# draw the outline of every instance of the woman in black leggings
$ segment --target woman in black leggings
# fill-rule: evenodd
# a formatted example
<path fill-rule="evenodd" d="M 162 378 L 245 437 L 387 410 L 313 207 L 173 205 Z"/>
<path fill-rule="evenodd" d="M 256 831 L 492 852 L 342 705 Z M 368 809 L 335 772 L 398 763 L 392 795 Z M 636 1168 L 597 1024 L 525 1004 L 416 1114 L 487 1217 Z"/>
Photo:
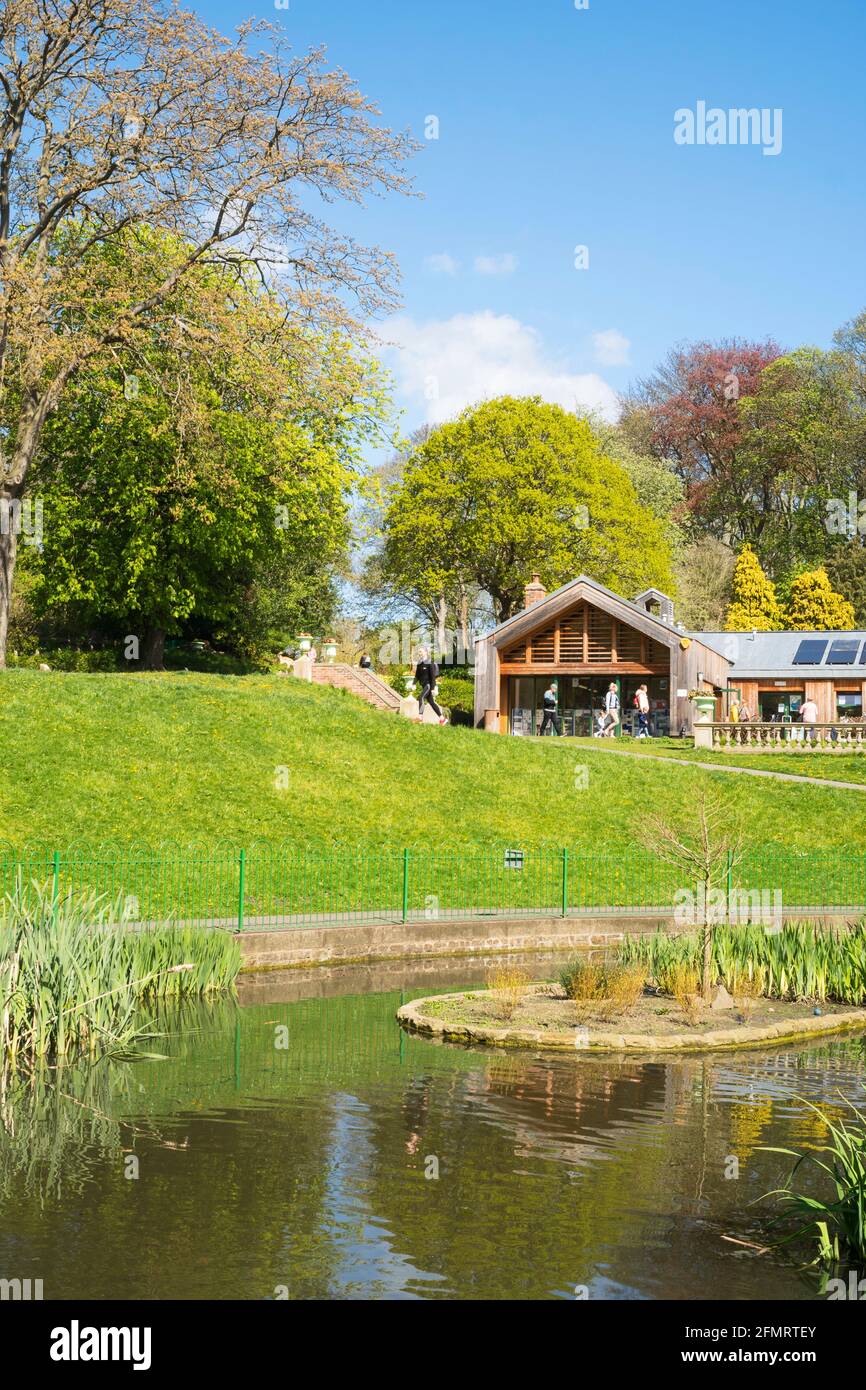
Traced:
<path fill-rule="evenodd" d="M 433 698 L 433 694 L 438 676 L 438 666 L 430 658 L 426 648 L 422 648 L 419 654 L 419 659 L 414 676 L 422 689 L 419 698 L 419 718 L 423 720 L 424 705 L 427 700 L 439 720 L 440 724 L 446 722 L 441 709 Z"/>

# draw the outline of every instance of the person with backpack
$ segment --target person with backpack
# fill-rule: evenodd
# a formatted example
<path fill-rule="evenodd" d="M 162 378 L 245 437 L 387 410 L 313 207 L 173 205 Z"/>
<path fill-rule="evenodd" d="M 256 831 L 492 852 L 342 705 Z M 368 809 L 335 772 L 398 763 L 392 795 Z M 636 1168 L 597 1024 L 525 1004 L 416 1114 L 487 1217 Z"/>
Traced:
<path fill-rule="evenodd" d="M 430 706 L 438 718 L 440 724 L 445 724 L 447 721 L 434 697 L 435 688 L 439 673 L 439 667 L 431 658 L 427 648 L 421 648 L 419 652 L 419 659 L 415 672 L 415 678 L 420 687 L 419 704 L 419 720 L 423 721 L 425 701 L 429 702 Z"/>
<path fill-rule="evenodd" d="M 555 682 L 551 682 L 543 694 L 543 717 L 541 727 L 539 731 L 539 736 L 543 736 L 550 724 L 557 736 L 562 736 L 562 725 L 557 709 L 558 697 Z"/>

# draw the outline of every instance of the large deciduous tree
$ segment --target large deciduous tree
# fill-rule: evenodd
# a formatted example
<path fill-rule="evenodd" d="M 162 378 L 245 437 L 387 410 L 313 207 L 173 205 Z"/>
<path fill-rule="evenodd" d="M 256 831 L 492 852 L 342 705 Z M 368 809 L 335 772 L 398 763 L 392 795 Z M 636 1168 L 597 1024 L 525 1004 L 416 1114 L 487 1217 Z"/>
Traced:
<path fill-rule="evenodd" d="M 496 618 L 502 621 L 522 606 L 524 586 L 535 571 L 550 588 L 584 573 L 628 595 L 653 584 L 663 588 L 670 584 L 670 548 L 661 522 L 641 504 L 625 469 L 605 455 L 588 422 L 538 398 L 503 397 L 466 410 L 457 420 L 435 429 L 409 460 L 385 514 L 381 569 L 391 583 L 431 603 L 460 585 L 480 589 L 492 599 Z"/>
<path fill-rule="evenodd" d="M 34 597 L 44 609 L 61 608 L 84 627 L 105 627 L 137 638 L 144 665 L 159 668 L 165 636 L 192 620 L 250 650 L 288 619 L 302 594 L 322 604 L 334 565 L 345 555 L 348 528 L 347 501 L 361 442 L 375 430 L 382 407 L 376 371 L 333 333 L 321 339 L 287 321 L 260 287 L 230 279 L 224 267 L 198 265 L 154 316 L 150 338 L 134 356 L 118 349 L 108 364 L 89 363 L 76 374 L 45 428 L 33 475 L 49 519 L 45 530 Z M 209 357 L 178 347 L 164 330 L 166 318 L 182 317 L 192 338 L 216 298 L 229 290 L 248 334 L 270 344 L 271 373 L 265 384 L 251 374 L 243 336 L 227 335 Z M 168 238 L 155 238 L 166 260 L 183 254 L 183 248 Z"/>
<path fill-rule="evenodd" d="M 339 197 L 359 203 L 369 191 L 405 190 L 404 161 L 412 142 L 380 125 L 376 111 L 344 73 L 327 68 L 322 51 L 293 56 L 274 27 L 249 23 L 229 40 L 191 13 L 155 0 L 6 0 L 0 15 L 0 507 L 8 519 L 24 498 L 46 421 L 77 372 L 112 348 L 135 352 L 157 313 L 197 264 L 217 262 L 243 276 L 254 263 L 274 300 L 315 325 L 358 335 L 358 320 L 393 303 L 394 261 L 337 233 L 320 211 Z M 195 336 L 187 340 L 185 323 L 171 320 L 167 329 L 186 351 L 211 353 L 226 332 L 244 332 L 229 297 L 221 296 Z M 17 527 L 0 526 L 0 666 L 4 660 L 17 546 Z M 156 227 L 181 239 L 185 252 L 155 284 L 153 241 L 135 232 Z M 122 267 L 93 251 L 123 239 Z M 267 371 L 267 353 L 250 337 L 249 359 Z"/>
<path fill-rule="evenodd" d="M 741 471 L 739 458 L 744 436 L 738 405 L 739 399 L 755 394 L 762 371 L 781 354 L 775 342 L 756 343 L 732 340 L 715 344 L 703 342 L 674 350 L 652 376 L 642 381 L 623 403 L 622 428 L 636 450 L 670 461 L 685 486 L 685 501 L 701 530 L 732 543 L 755 539 L 755 524 L 760 530 L 760 514 L 741 506 Z M 752 483 L 759 495 L 771 485 L 771 479 L 753 476 Z"/>

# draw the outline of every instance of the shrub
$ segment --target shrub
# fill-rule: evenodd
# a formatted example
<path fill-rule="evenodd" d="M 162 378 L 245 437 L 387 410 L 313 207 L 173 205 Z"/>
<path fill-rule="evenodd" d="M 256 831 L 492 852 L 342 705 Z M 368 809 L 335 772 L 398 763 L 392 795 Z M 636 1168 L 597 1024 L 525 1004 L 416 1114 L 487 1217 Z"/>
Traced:
<path fill-rule="evenodd" d="M 646 981 L 646 969 L 640 965 L 623 965 L 615 963 L 594 962 L 578 958 L 569 963 L 560 973 L 560 982 L 567 996 L 580 1007 L 586 1005 L 601 1005 L 601 1016 L 606 1018 L 625 1014 L 635 1007 L 643 993 Z"/>
<path fill-rule="evenodd" d="M 604 969 L 601 964 L 584 959 L 576 958 L 568 963 L 560 972 L 560 983 L 567 997 L 575 1001 L 585 1001 L 596 1000 L 604 997 L 603 990 Z"/>
<path fill-rule="evenodd" d="M 493 967 L 488 973 L 487 980 L 489 991 L 493 995 L 503 1017 L 510 1020 L 513 1016 L 530 981 L 529 975 L 522 969 L 509 965 Z"/>
<path fill-rule="evenodd" d="M 683 961 L 671 963 L 661 972 L 657 982 L 664 993 L 670 994 L 674 998 L 690 1025 L 694 1026 L 699 1020 L 702 1004 L 699 988 L 700 979 L 697 967 Z"/>

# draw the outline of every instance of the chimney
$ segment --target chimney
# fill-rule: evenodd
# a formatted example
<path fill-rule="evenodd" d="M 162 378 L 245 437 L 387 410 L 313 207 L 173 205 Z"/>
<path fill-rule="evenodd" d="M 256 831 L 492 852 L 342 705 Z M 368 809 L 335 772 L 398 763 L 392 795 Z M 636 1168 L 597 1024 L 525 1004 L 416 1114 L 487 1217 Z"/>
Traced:
<path fill-rule="evenodd" d="M 527 585 L 524 592 L 526 609 L 545 598 L 547 591 L 540 581 L 539 574 L 534 574 L 531 583 Z"/>

